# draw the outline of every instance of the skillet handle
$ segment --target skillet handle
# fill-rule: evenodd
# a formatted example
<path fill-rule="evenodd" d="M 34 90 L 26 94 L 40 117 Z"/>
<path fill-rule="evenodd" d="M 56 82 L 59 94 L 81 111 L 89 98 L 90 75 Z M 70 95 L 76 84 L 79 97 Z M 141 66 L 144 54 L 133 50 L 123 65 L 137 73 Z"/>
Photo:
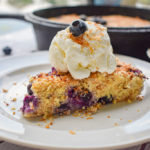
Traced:
<path fill-rule="evenodd" d="M 17 19 L 22 20 L 27 22 L 25 19 L 23 14 L 18 14 L 20 15 L 16 14 L 0 14 L 0 18 L 4 18 Z"/>

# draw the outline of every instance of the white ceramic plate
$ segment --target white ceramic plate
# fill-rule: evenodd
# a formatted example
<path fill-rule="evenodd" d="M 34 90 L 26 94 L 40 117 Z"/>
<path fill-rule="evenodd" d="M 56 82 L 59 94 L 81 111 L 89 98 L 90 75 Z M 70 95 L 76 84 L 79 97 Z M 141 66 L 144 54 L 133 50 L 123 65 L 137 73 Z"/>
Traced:
<path fill-rule="evenodd" d="M 37 52 L 39 53 L 30 54 L 18 57 L 13 57 L 9 59 L 4 59 L 0 60 L 0 89 L 8 89 L 8 93 L 0 92 L 0 138 L 6 141 L 13 143 L 30 147 L 49 149 L 104 149 L 114 149 L 137 145 L 150 140 L 150 80 L 146 80 L 142 94 L 144 97 L 143 101 L 139 101 L 134 103 L 129 104 L 125 104 L 109 105 L 105 107 L 93 116 L 93 119 L 88 120 L 84 118 L 70 116 L 66 116 L 62 118 L 55 119 L 53 125 L 49 130 L 44 127 L 46 123 L 42 123 L 37 121 L 32 121 L 24 119 L 21 114 L 20 109 L 22 102 L 24 96 L 26 92 L 26 85 L 28 82 L 29 75 L 34 75 L 40 72 L 50 72 L 50 67 L 48 59 L 48 52 Z M 150 64 L 146 62 L 133 58 L 119 55 L 120 59 L 125 62 L 130 63 L 142 70 L 147 77 L 150 77 Z M 77 134 L 71 135 L 68 131 L 72 130 Z M 14 98 L 18 98 L 16 102 L 10 101 Z M 7 102 L 10 106 L 5 106 Z M 38 127 L 37 123 L 42 124 Z M 13 85 L 15 81 L 17 84 Z M 15 108 L 17 110 L 11 110 Z M 110 118 L 106 117 L 110 115 Z M 15 112 L 15 115 L 12 113 Z"/>

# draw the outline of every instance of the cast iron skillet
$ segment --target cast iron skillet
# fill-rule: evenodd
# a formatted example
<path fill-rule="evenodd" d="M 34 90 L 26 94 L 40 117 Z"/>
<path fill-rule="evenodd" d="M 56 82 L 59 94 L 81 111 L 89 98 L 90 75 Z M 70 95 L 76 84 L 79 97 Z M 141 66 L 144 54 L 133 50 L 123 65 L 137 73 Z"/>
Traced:
<path fill-rule="evenodd" d="M 15 19 L 24 20 L 25 22 L 24 16 L 24 15 L 19 14 L 21 15 L 15 14 L 0 14 L 0 19 L 7 19 L 5 18 L 10 19 Z"/>
<path fill-rule="evenodd" d="M 76 13 L 76 14 L 97 15 L 103 15 L 118 14 L 132 16 L 138 16 L 144 19 L 150 20 L 150 11 L 148 10 L 132 8 L 133 7 L 123 7 L 101 6 L 78 6 L 76 7 L 58 7 L 39 10 L 32 13 L 30 13 L 25 16 L 26 20 L 32 23 L 34 27 L 35 32 L 37 41 L 38 43 L 38 47 L 40 50 L 44 49 L 48 49 L 52 39 L 57 32 L 67 27 L 69 25 L 64 23 L 59 23 L 48 20 L 49 17 L 53 17 L 58 16 L 64 14 Z M 146 50 L 150 47 L 150 26 L 148 27 L 140 27 L 136 28 L 130 27 L 125 28 L 123 27 L 120 28 L 116 27 L 109 27 L 108 30 L 114 50 L 115 53 L 117 53 L 135 57 L 149 61 L 150 61 L 146 54 Z"/>

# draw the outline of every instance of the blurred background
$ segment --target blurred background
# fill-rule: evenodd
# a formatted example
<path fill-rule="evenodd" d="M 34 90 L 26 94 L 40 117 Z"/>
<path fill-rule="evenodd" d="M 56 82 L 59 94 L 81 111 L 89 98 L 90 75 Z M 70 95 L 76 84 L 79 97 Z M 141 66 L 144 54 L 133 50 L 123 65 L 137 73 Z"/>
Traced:
<path fill-rule="evenodd" d="M 37 45 L 34 34 L 33 29 L 31 24 L 26 22 L 22 20 L 14 19 L 7 18 L 7 14 L 10 15 L 14 14 L 19 15 L 25 14 L 36 10 L 49 7 L 62 6 L 68 6 L 73 5 L 71 6 L 82 5 L 104 5 L 125 6 L 134 6 L 134 7 L 150 9 L 150 0 L 0 0 L 0 57 L 3 57 L 8 55 L 4 53 L 3 49 L 6 48 L 10 47 L 12 51 L 11 50 L 11 55 L 16 55 L 25 53 L 37 50 Z"/>
<path fill-rule="evenodd" d="M 150 8 L 150 0 L 0 0 L 0 13 L 25 13 L 33 11 L 39 9 L 49 7 L 69 5 L 84 5 L 88 4 L 101 5 L 124 5 L 140 7 Z"/>

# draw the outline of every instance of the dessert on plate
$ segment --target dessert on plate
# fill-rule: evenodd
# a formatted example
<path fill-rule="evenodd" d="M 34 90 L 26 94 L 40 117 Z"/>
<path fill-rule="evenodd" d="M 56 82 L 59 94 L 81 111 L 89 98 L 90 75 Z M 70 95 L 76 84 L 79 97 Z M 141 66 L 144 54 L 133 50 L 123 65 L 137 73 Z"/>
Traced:
<path fill-rule="evenodd" d="M 118 14 L 106 15 L 101 15 L 103 16 L 98 15 L 92 16 L 88 16 L 84 14 L 79 15 L 77 14 L 64 14 L 66 15 L 62 15 L 54 17 L 49 18 L 49 20 L 61 23 L 66 23 L 70 24 L 73 20 L 80 19 L 84 20 L 85 21 L 91 21 L 102 24 L 102 25 L 106 25 L 108 27 L 141 27 L 150 26 L 150 21 L 148 20 L 146 20 L 137 16 L 136 17 L 123 15 Z"/>
<path fill-rule="evenodd" d="M 113 53 L 111 44 L 110 39 L 107 32 L 107 28 L 99 24 L 94 23 L 89 21 L 75 20 L 69 27 L 64 30 L 58 32 L 52 41 L 49 52 L 50 58 L 50 62 L 52 66 L 52 70 L 48 73 L 41 73 L 35 76 L 31 77 L 30 82 L 27 88 L 28 93 L 24 98 L 22 110 L 24 117 L 33 117 L 42 116 L 47 117 L 53 115 L 71 114 L 77 110 L 85 110 L 83 111 L 94 113 L 104 105 L 109 104 L 126 101 L 133 101 L 137 100 L 141 92 L 145 78 L 142 72 L 138 69 L 133 67 L 129 64 L 127 64 L 118 60 Z"/>

